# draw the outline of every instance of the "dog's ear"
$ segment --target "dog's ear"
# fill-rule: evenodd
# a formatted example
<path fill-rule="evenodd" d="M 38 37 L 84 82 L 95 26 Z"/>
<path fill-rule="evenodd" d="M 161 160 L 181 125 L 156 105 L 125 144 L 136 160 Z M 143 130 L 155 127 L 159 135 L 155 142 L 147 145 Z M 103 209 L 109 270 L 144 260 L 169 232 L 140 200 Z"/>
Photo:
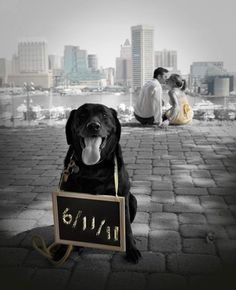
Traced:
<path fill-rule="evenodd" d="M 116 134 L 118 141 L 120 140 L 121 132 L 121 125 L 119 120 L 117 116 L 117 111 L 112 108 L 110 108 L 110 109 L 115 120 L 116 126 Z"/>
<path fill-rule="evenodd" d="M 70 145 L 72 142 L 72 123 L 74 119 L 74 117 L 76 110 L 72 110 L 70 113 L 69 117 L 67 121 L 65 129 L 66 133 L 66 137 L 68 145 Z"/>

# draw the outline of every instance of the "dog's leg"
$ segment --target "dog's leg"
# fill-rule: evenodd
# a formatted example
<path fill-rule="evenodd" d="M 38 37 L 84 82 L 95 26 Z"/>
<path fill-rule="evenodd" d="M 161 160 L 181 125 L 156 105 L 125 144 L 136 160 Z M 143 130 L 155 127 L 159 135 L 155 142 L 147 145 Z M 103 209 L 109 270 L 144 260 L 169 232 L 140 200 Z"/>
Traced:
<path fill-rule="evenodd" d="M 137 200 L 134 195 L 133 196 L 130 192 L 129 199 L 129 205 L 130 219 L 131 224 L 134 220 L 137 212 Z"/>
<path fill-rule="evenodd" d="M 134 263 L 138 263 L 139 259 L 141 258 L 141 254 L 139 250 L 136 248 L 131 226 L 130 206 L 129 202 L 130 200 L 130 195 L 128 194 L 125 199 L 125 211 L 126 217 L 125 215 L 126 227 L 126 256 L 127 260 Z M 134 211 L 133 214 L 134 216 Z"/>

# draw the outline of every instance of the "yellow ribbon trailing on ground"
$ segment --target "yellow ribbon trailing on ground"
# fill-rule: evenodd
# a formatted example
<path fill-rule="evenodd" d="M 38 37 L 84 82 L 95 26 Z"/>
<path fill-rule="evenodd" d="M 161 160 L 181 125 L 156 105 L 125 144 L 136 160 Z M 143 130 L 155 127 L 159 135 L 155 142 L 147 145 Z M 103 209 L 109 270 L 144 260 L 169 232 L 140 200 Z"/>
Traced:
<path fill-rule="evenodd" d="M 71 253 L 73 249 L 73 246 L 71 245 L 67 245 L 66 244 L 67 248 L 65 253 L 60 260 L 54 260 L 53 257 L 53 250 L 54 248 L 54 252 L 56 248 L 61 246 L 60 244 L 56 243 L 55 242 L 50 245 L 47 247 L 44 240 L 41 236 L 36 235 L 32 237 L 32 244 L 35 250 L 42 255 L 48 259 L 53 265 L 58 267 L 64 264 L 65 261 L 67 260 Z"/>

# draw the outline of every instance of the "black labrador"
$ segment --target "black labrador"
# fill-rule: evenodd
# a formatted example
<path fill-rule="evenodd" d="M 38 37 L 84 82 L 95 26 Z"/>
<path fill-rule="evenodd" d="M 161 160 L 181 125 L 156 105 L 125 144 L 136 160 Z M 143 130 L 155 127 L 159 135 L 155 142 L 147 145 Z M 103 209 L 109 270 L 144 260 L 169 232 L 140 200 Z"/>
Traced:
<path fill-rule="evenodd" d="M 121 132 L 121 127 L 116 111 L 101 104 L 89 104 L 83 105 L 76 110 L 72 110 L 66 125 L 66 136 L 69 147 L 64 163 L 66 169 L 71 162 L 74 164 L 65 179 L 62 179 L 61 185 L 61 189 L 67 191 L 107 195 L 115 195 L 114 174 L 114 158 L 116 155 L 118 166 L 118 175 L 119 179 L 118 192 L 118 196 L 125 196 L 126 243 L 126 254 L 127 260 L 134 263 L 138 263 L 141 255 L 135 245 L 135 241 L 132 233 L 131 224 L 135 217 L 137 209 L 137 203 L 136 199 L 130 192 L 130 186 L 128 174 L 125 167 L 122 155 L 121 147 L 119 143 Z"/>

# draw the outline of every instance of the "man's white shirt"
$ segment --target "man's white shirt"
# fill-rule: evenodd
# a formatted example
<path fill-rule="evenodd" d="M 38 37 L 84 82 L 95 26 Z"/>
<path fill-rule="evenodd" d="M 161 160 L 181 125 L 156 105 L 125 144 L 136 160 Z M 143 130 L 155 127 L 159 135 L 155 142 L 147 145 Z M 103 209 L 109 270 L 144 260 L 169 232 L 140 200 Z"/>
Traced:
<path fill-rule="evenodd" d="M 135 109 L 134 110 L 136 115 L 137 115 L 143 118 L 147 118 L 154 117 L 154 121 L 157 123 L 161 124 L 162 122 L 162 89 L 161 85 L 157 79 L 152 79 L 144 84 L 136 101 Z"/>

